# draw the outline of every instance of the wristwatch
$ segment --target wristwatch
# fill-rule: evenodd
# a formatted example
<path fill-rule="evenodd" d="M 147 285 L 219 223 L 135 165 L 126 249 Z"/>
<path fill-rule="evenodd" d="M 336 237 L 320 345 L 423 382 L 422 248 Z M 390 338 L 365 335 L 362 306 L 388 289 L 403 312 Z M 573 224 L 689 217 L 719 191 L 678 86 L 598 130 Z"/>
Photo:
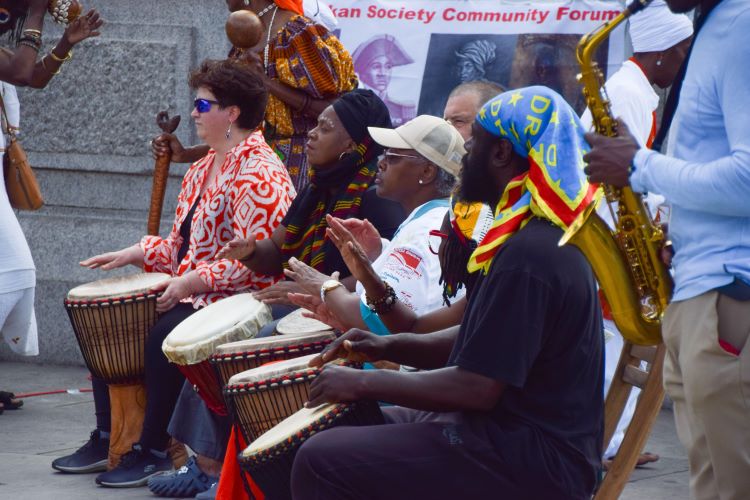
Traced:
<path fill-rule="evenodd" d="M 336 288 L 343 285 L 339 280 L 329 279 L 324 282 L 321 287 L 320 292 L 320 296 L 321 302 L 325 302 L 325 297 L 327 293 Z"/>

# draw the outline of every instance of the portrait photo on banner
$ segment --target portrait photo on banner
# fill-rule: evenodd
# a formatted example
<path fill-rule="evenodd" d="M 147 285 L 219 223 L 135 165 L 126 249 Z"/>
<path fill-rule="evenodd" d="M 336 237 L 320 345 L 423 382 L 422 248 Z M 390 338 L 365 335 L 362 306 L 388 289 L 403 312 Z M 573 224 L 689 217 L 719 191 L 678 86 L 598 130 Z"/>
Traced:
<path fill-rule="evenodd" d="M 508 88 L 516 88 L 534 85 L 543 85 L 552 88 L 565 97 L 579 114 L 584 110 L 585 104 L 576 77 L 579 70 L 575 55 L 575 47 L 581 35 L 559 34 L 527 34 L 487 35 L 476 34 L 466 35 L 432 33 L 430 40 L 422 82 L 418 110 L 419 114 L 441 115 L 451 89 L 462 83 L 475 80 L 486 80 L 498 83 Z M 606 44 L 598 53 L 599 67 L 606 67 L 608 50 Z"/>

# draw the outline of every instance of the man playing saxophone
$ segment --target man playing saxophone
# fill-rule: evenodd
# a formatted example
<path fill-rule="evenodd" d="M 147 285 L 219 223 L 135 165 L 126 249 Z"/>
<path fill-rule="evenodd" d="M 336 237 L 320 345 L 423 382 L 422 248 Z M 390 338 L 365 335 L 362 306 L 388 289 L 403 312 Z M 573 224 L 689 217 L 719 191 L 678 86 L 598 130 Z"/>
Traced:
<path fill-rule="evenodd" d="M 673 14 L 663 0 L 654 0 L 648 7 L 629 18 L 628 29 L 634 53 L 605 83 L 606 97 L 610 102 L 612 114 L 624 121 L 640 146 L 651 148 L 656 134 L 656 113 L 659 103 L 659 96 L 652 87 L 667 88 L 671 86 L 685 58 L 692 40 L 693 28 L 692 22 L 685 14 Z M 614 375 L 623 346 L 623 339 L 607 306 L 604 306 L 604 327 L 607 332 L 605 348 L 605 387 L 609 386 Z M 605 465 L 616 455 L 634 413 L 640 390 L 635 388 L 631 393 L 615 432 L 604 453 Z M 650 193 L 643 199 L 652 216 L 658 216 L 657 210 L 665 202 L 662 196 Z M 597 210 L 598 215 L 613 229 L 614 225 L 609 205 L 602 202 Z M 587 108 L 581 117 L 582 124 L 587 131 L 592 129 L 592 112 Z M 643 452 L 637 461 L 639 465 L 658 460 L 658 455 Z"/>
<path fill-rule="evenodd" d="M 661 193 L 671 205 L 670 236 L 674 246 L 674 295 L 665 315 L 662 332 L 668 350 L 664 376 L 666 389 L 673 401 L 678 434 L 689 455 L 691 492 L 694 499 L 745 499 L 750 488 L 750 408 L 747 397 L 750 392 L 750 346 L 746 345 L 750 329 L 750 179 L 750 114 L 741 108 L 750 98 L 750 66 L 739 62 L 750 60 L 750 3 L 740 0 L 665 0 L 674 13 L 699 8 L 696 34 L 683 81 L 678 77 L 672 92 L 680 92 L 671 132 L 670 157 L 641 147 L 621 121 L 618 137 L 610 138 L 591 133 L 586 136 L 593 150 L 585 157 L 590 181 L 630 187 L 637 192 Z"/>

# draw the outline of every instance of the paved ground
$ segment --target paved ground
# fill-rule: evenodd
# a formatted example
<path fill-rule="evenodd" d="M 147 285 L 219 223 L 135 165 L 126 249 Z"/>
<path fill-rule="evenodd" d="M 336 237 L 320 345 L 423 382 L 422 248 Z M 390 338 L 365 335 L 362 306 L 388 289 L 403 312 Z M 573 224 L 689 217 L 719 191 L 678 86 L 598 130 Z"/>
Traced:
<path fill-rule="evenodd" d="M 145 488 L 122 490 L 115 490 L 96 487 L 93 475 L 67 475 L 54 472 L 49 465 L 53 458 L 73 451 L 83 443 L 94 426 L 93 401 L 90 393 L 76 394 L 59 394 L 30 397 L 26 399 L 24 408 L 17 411 L 6 411 L 0 418 L 0 499 L 43 500 L 143 499 L 154 498 Z M 646 449 L 661 455 L 661 460 L 651 466 L 635 471 L 621 498 L 629 500 L 680 500 L 688 498 L 687 458 L 676 437 L 671 410 L 665 409 L 661 413 Z M 15 363 L 0 363 L 0 389 L 26 393 L 90 387 L 85 368 L 46 366 Z"/>

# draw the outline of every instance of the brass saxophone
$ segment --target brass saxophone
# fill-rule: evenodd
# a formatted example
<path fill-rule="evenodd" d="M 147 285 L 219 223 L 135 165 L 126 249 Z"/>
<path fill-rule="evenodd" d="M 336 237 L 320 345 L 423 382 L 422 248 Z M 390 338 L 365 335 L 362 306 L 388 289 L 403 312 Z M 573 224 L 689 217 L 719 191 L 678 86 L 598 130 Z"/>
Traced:
<path fill-rule="evenodd" d="M 642 345 L 654 345 L 661 342 L 661 322 L 672 293 L 672 280 L 667 268 L 660 259 L 660 251 L 666 238 L 661 228 L 653 222 L 641 196 L 628 187 L 620 188 L 602 184 L 603 192 L 616 224 L 613 232 L 597 214 L 595 204 L 588 207 L 569 228 L 560 241 L 560 246 L 570 242 L 582 251 L 592 267 L 611 309 L 613 319 L 624 338 L 631 343 Z M 609 101 L 601 94 L 604 83 L 603 74 L 594 60 L 596 50 L 615 28 L 630 16 L 646 7 L 652 0 L 635 0 L 618 16 L 583 37 L 578 43 L 576 52 L 581 71 L 578 78 L 583 86 L 583 91 L 597 133 L 612 137 L 617 135 L 617 123 L 611 113 Z"/>

